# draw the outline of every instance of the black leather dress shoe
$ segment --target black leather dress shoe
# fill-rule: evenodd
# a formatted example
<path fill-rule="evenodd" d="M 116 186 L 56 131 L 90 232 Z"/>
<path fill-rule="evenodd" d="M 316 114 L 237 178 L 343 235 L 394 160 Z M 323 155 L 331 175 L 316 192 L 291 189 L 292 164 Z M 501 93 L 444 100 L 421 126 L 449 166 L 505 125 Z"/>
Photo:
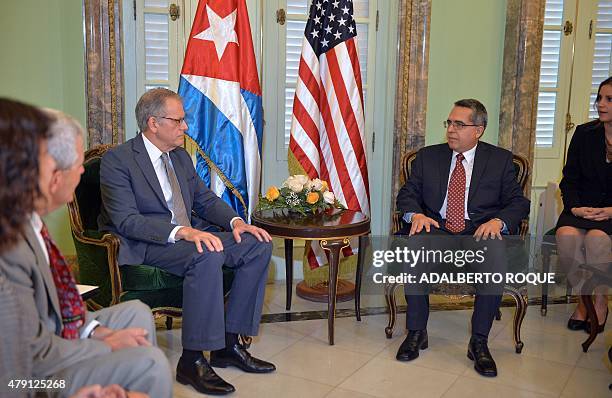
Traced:
<path fill-rule="evenodd" d="M 205 358 L 201 358 L 192 363 L 188 363 L 181 358 L 177 364 L 176 379 L 180 384 L 190 385 L 200 393 L 212 395 L 225 395 L 235 391 L 235 387 L 226 382 L 214 372 Z"/>
<path fill-rule="evenodd" d="M 400 346 L 396 355 L 396 359 L 400 361 L 410 361 L 416 359 L 419 355 L 419 350 L 423 350 L 428 348 L 428 336 L 426 330 L 409 330 L 407 337 L 405 339 Z"/>
<path fill-rule="evenodd" d="M 211 366 L 224 368 L 228 366 L 234 366 L 248 373 L 267 373 L 275 371 L 276 367 L 271 363 L 253 357 L 241 344 L 238 343 L 220 350 L 211 351 L 210 358 Z"/>
<path fill-rule="evenodd" d="M 567 328 L 574 331 L 581 330 L 585 330 L 587 326 L 588 322 L 587 320 L 578 320 L 570 318 L 567 324 Z"/>
<path fill-rule="evenodd" d="M 474 369 L 481 375 L 487 377 L 493 377 L 497 376 L 497 370 L 495 362 L 490 354 L 486 340 L 472 337 L 469 343 L 467 355 L 470 360 L 474 361 Z"/>

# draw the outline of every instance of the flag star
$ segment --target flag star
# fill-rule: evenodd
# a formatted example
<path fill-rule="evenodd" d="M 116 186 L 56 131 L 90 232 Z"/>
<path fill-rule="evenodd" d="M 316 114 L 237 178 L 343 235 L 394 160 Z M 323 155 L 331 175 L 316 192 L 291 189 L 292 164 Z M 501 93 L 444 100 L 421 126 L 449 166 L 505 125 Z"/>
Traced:
<path fill-rule="evenodd" d="M 210 26 L 205 30 L 194 36 L 195 39 L 214 42 L 215 47 L 219 61 L 220 61 L 228 44 L 232 42 L 238 44 L 237 33 L 236 35 L 235 27 L 237 11 L 236 9 L 224 18 L 222 18 L 207 4 L 206 9 Z"/>
<path fill-rule="evenodd" d="M 341 18 L 338 22 L 340 27 L 341 26 L 345 26 L 346 20 L 345 21 L 343 17 L 341 17 Z"/>
<path fill-rule="evenodd" d="M 352 25 L 348 27 L 348 29 L 351 34 L 354 33 L 354 28 Z"/>
<path fill-rule="evenodd" d="M 319 31 L 315 30 L 314 29 L 311 33 L 312 37 L 313 38 L 317 37 L 318 39 L 318 35 Z"/>
<path fill-rule="evenodd" d="M 321 41 L 323 47 L 327 47 L 329 42 L 328 40 L 324 39 L 323 41 L 322 39 L 322 43 Z"/>
<path fill-rule="evenodd" d="M 316 16 L 312 19 L 314 20 L 316 24 L 320 24 L 320 16 L 316 15 L 318 16 Z"/>
<path fill-rule="evenodd" d="M 343 12 L 343 14 L 348 14 L 349 12 L 349 8 L 345 6 L 342 10 Z"/>
<path fill-rule="evenodd" d="M 330 15 L 329 16 L 329 20 L 333 22 L 335 21 L 335 16 L 336 15 L 332 14 Z"/>
<path fill-rule="evenodd" d="M 315 4 L 315 6 L 318 7 L 316 8 L 320 10 L 322 6 L 322 4 L 318 2 L 318 3 Z"/>
<path fill-rule="evenodd" d="M 331 26 L 328 25 L 325 29 L 325 30 L 327 34 L 331 34 L 332 33 L 332 29 Z"/>
<path fill-rule="evenodd" d="M 339 1 L 337 0 L 335 0 L 332 4 L 334 8 L 337 8 L 339 3 Z"/>
<path fill-rule="evenodd" d="M 333 34 L 335 38 L 339 40 L 341 38 L 341 34 L 338 30 L 337 32 Z"/>

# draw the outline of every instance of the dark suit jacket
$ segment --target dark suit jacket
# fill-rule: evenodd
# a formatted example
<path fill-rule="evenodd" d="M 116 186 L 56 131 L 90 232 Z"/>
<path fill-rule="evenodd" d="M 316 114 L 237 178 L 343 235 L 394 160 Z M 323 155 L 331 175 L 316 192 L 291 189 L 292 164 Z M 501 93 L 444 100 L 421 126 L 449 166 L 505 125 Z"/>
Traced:
<path fill-rule="evenodd" d="M 605 163 L 606 146 L 605 141 L 605 132 L 603 124 L 597 120 L 577 126 L 568 149 L 566 164 L 563 169 L 563 178 L 560 184 L 565 211 L 569 211 L 575 207 L 605 207 L 612 206 L 612 190 L 606 168 L 611 166 Z"/>
<path fill-rule="evenodd" d="M 171 213 L 166 204 L 161 187 L 143 141 L 142 134 L 108 151 L 102 158 L 100 169 L 100 184 L 102 200 L 102 207 L 98 222 L 101 230 L 113 232 L 120 237 L 119 261 L 120 265 L 131 264 L 142 264 L 144 260 L 147 244 L 165 245 L 172 230 L 177 225 L 171 224 Z M 238 216 L 233 209 L 206 187 L 195 171 L 191 157 L 184 149 L 179 147 L 170 152 L 170 158 L 182 192 L 187 213 L 192 215 L 192 226 L 201 229 L 210 223 L 231 231 L 230 220 Z M 200 217 L 193 217 L 192 211 Z"/>
<path fill-rule="evenodd" d="M 476 227 L 496 217 L 504 221 L 510 233 L 516 233 L 520 225 L 520 221 L 528 215 L 530 202 L 524 195 L 517 181 L 511 152 L 484 142 L 479 142 L 476 150 L 467 203 L 468 215 Z M 399 191 L 397 199 L 397 209 L 403 213 L 411 212 L 422 213 L 435 220 L 441 221 L 440 213 L 447 191 L 452 151 L 446 143 L 422 148 L 417 154 L 412 166 L 411 173 L 407 182 Z"/>

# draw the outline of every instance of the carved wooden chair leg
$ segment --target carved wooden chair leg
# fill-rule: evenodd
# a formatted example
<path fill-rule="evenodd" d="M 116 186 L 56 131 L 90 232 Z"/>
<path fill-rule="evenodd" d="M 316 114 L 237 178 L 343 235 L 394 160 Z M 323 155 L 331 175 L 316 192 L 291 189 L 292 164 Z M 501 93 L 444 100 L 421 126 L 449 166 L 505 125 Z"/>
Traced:
<path fill-rule="evenodd" d="M 395 296 L 395 292 L 399 284 L 385 284 L 385 297 L 389 314 L 389 318 L 388 325 L 385 329 L 385 333 L 387 338 L 392 338 L 394 328 L 396 320 L 397 314 L 397 306 Z"/>
<path fill-rule="evenodd" d="M 522 323 L 527 311 L 527 307 L 528 303 L 527 300 L 526 289 L 517 289 L 513 287 L 507 286 L 504 288 L 504 292 L 512 296 L 516 303 L 516 308 L 513 323 L 513 338 L 515 346 L 515 353 L 520 354 L 524 346 L 524 344 L 521 340 L 520 334 Z"/>
<path fill-rule="evenodd" d="M 166 316 L 166 321 L 165 323 L 167 331 L 172 329 L 173 322 L 173 318 L 170 316 Z"/>
<path fill-rule="evenodd" d="M 547 314 L 548 296 L 549 286 L 547 282 L 542 285 L 541 304 L 541 308 L 540 310 L 541 316 L 546 316 Z M 551 255 L 549 247 L 542 247 L 542 266 L 543 268 L 542 272 L 546 274 L 550 271 L 550 257 Z"/>

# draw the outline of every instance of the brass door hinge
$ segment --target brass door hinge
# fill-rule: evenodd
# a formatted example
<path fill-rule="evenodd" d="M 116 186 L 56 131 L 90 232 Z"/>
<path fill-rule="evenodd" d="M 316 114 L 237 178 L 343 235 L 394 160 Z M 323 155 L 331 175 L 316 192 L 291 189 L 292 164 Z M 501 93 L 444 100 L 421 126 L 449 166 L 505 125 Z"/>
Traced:
<path fill-rule="evenodd" d="M 169 15 L 172 21 L 176 21 L 180 16 L 180 8 L 176 3 L 175 5 L 174 3 L 169 6 Z"/>
<path fill-rule="evenodd" d="M 567 19 L 564 25 L 563 30 L 563 31 L 566 36 L 570 35 L 573 31 L 573 24 L 568 20 Z"/>
<path fill-rule="evenodd" d="M 276 22 L 281 25 L 284 25 L 286 22 L 286 14 L 285 10 L 281 8 L 276 11 Z"/>
<path fill-rule="evenodd" d="M 376 14 L 375 30 L 378 31 L 379 29 L 379 12 L 377 9 Z"/>
<path fill-rule="evenodd" d="M 566 114 L 565 128 L 565 132 L 566 134 L 570 132 L 575 126 L 575 125 L 572 121 L 571 114 L 569 113 Z"/>

